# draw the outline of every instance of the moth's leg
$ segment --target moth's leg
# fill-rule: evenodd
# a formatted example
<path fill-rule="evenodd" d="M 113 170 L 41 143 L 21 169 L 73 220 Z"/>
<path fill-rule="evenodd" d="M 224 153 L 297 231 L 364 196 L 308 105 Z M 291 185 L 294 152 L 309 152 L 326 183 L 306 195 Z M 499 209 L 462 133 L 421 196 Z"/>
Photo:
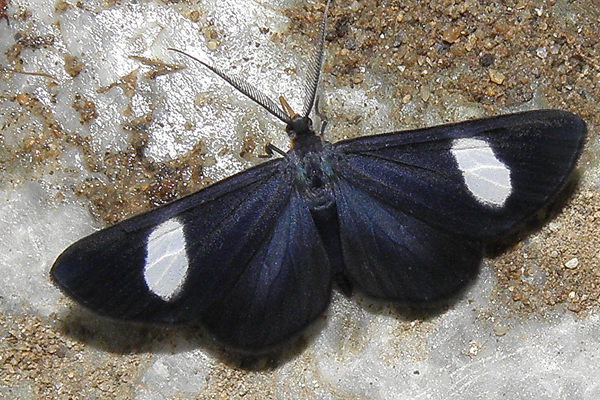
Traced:
<path fill-rule="evenodd" d="M 266 154 L 260 155 L 258 156 L 261 158 L 270 158 L 276 153 L 280 154 L 281 156 L 285 156 L 286 154 L 285 152 L 277 147 L 271 143 L 267 143 L 264 148 Z"/>
<path fill-rule="evenodd" d="M 321 127 L 319 132 L 319 136 L 323 136 L 324 134 L 325 129 L 328 123 L 328 119 L 326 115 L 322 113 L 321 112 L 319 107 L 320 101 L 320 96 L 316 96 L 315 107 L 315 113 L 319 118 L 321 122 Z"/>

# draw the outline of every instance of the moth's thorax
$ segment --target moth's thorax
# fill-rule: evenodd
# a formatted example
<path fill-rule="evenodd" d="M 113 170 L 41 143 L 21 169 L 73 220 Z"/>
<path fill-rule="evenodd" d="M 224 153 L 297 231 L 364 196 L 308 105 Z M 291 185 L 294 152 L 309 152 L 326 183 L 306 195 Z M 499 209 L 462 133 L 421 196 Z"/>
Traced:
<path fill-rule="evenodd" d="M 299 192 L 306 200 L 310 209 L 313 213 L 324 212 L 332 210 L 335 205 L 333 187 L 333 174 L 331 166 L 333 154 L 332 149 L 332 145 L 314 134 L 299 136 L 293 142 L 293 147 L 287 155 L 294 177 L 294 183 Z"/>

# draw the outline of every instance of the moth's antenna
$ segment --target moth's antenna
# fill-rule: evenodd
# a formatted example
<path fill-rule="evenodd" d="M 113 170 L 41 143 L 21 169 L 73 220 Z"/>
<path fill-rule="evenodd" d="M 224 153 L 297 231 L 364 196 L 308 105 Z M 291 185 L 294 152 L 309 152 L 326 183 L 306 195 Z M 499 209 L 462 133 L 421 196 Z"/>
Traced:
<path fill-rule="evenodd" d="M 219 68 L 208 64 L 207 63 L 180 50 L 172 48 L 168 48 L 168 50 L 174 51 L 190 58 L 196 61 L 204 66 L 223 79 L 230 84 L 240 92 L 264 108 L 273 115 L 288 125 L 291 121 L 290 117 L 271 99 L 265 94 L 257 88 L 239 77 L 229 75 Z"/>
<path fill-rule="evenodd" d="M 301 116 L 308 117 L 313 107 L 319 82 L 324 55 L 324 48 L 325 40 L 328 9 L 330 4 L 330 0 L 328 0 L 325 8 L 323 17 L 320 24 L 319 31 L 314 53 L 310 60 L 308 75 L 308 83 L 305 89 L 305 100 Z"/>

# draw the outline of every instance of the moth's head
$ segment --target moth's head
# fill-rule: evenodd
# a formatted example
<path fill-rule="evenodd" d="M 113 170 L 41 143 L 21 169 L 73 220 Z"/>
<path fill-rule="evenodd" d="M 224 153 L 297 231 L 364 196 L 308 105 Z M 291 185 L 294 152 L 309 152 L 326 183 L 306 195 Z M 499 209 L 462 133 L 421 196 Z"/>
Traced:
<path fill-rule="evenodd" d="M 286 126 L 286 131 L 291 140 L 301 136 L 311 135 L 315 135 L 312 124 L 312 120 L 308 117 L 303 117 L 296 114 Z"/>

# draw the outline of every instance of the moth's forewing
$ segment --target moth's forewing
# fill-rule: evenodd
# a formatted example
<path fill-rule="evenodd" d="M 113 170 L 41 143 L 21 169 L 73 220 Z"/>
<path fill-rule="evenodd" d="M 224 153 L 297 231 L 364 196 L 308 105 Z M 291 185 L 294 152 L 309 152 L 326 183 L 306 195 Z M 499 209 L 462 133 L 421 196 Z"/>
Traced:
<path fill-rule="evenodd" d="M 555 110 L 540 110 L 475 120 L 428 128 L 359 138 L 336 143 L 335 147 L 343 162 L 336 165 L 336 174 L 353 186 L 401 211 L 441 229 L 477 240 L 493 240 L 503 236 L 521 222 L 535 213 L 561 190 L 574 169 L 583 147 L 586 131 L 585 122 L 571 113 Z"/>

